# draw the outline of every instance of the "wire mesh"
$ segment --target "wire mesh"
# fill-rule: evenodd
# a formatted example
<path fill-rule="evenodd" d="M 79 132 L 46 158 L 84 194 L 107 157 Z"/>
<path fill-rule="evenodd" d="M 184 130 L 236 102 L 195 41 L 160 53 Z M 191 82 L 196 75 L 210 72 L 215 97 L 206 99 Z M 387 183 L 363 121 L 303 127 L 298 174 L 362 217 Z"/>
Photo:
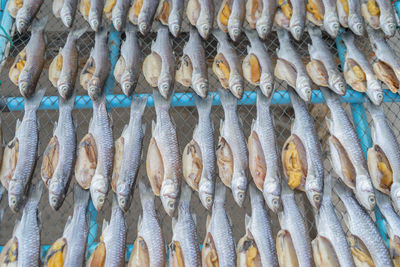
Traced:
<path fill-rule="evenodd" d="M 58 53 L 60 47 L 64 45 L 68 32 L 60 20 L 54 17 L 51 11 L 52 1 L 46 0 L 37 17 L 48 15 L 49 19 L 46 29 L 47 41 L 46 64 L 39 81 L 38 88 L 47 87 L 47 95 L 57 95 L 56 89 L 51 86 L 48 77 L 48 68 L 51 61 Z M 62 235 L 66 219 L 73 213 L 72 182 L 63 206 L 57 212 L 52 210 L 48 203 L 48 191 L 44 192 L 39 208 L 41 212 L 43 224 L 41 233 L 42 245 L 49 245 Z M 171 107 L 171 113 L 176 125 L 181 151 L 192 138 L 193 130 L 197 121 L 197 113 L 194 107 Z M 20 35 L 16 33 L 13 38 L 14 45 L 0 76 L 2 82 L 1 91 L 1 96 L 12 97 L 20 96 L 18 88 L 8 79 L 8 70 L 17 54 L 23 49 L 29 40 L 29 34 Z M 41 155 L 53 133 L 54 122 L 58 120 L 58 111 L 38 111 L 40 127 L 40 139 L 39 158 L 32 182 L 41 182 L 40 169 L 42 159 Z M 272 111 L 275 121 L 275 129 L 279 150 L 290 133 L 290 126 L 294 116 L 292 107 L 288 105 L 272 105 Z M 324 163 L 327 174 L 332 169 L 327 158 L 326 143 L 328 133 L 324 118 L 329 112 L 325 104 L 309 105 L 309 109 L 314 118 L 324 153 Z M 234 237 L 236 241 L 245 233 L 244 222 L 245 213 L 250 213 L 249 198 L 245 203 L 243 208 L 239 208 L 234 202 L 232 196 L 228 193 L 226 208 L 232 219 Z M 132 205 L 126 216 L 128 231 L 127 243 L 132 244 L 136 237 L 137 223 L 141 210 L 137 189 L 135 189 Z M 24 112 L 7 112 L 7 108 L 3 107 L 2 114 L 3 146 L 14 137 L 16 120 L 22 118 Z M 214 91 L 221 86 L 211 69 L 211 62 L 216 54 L 217 42 L 212 36 L 204 44 L 208 61 L 208 67 L 210 86 L 210 91 Z M 110 112 L 113 120 L 113 133 L 115 139 L 119 137 L 125 124 L 129 122 L 129 109 L 123 108 L 111 108 Z M 192 211 L 196 214 L 199 240 L 203 240 L 205 235 L 207 211 L 203 208 L 196 194 L 192 199 Z M 13 214 L 10 209 L 6 208 L 0 232 L 0 244 L 5 244 L 10 237 L 16 220 L 22 214 Z M 316 233 L 312 210 L 304 194 L 296 193 L 297 202 L 303 212 L 311 238 L 315 237 Z M 79 64 L 81 69 L 85 63 L 94 44 L 94 33 L 88 30 L 78 42 L 80 59 Z M 77 121 L 77 135 L 79 140 L 87 133 L 89 122 L 93 112 L 89 109 L 73 110 L 73 115 Z M 252 105 L 243 105 L 238 108 L 238 112 L 243 124 L 244 136 L 249 136 L 252 122 L 256 115 L 256 107 Z M 386 114 L 397 137 L 400 138 L 400 106 L 395 103 L 384 103 Z M 173 50 L 177 59 L 182 55 L 183 48 L 189 37 L 188 33 L 189 25 L 188 21 L 184 15 L 183 31 L 178 38 L 173 38 Z M 170 242 L 172 234 L 171 218 L 166 215 L 158 199 L 156 205 L 159 212 L 166 242 Z M 138 34 L 140 41 L 142 58 L 149 54 L 152 41 L 156 36 L 156 26 L 153 24 L 153 31 L 144 37 Z M 145 154 L 151 136 L 150 131 L 151 122 L 155 117 L 155 108 L 146 108 L 144 120 L 147 126 L 143 149 Z M 306 63 L 309 57 L 308 50 L 309 38 L 306 33 L 301 42 L 293 42 L 294 46 Z M 274 32 L 268 38 L 265 43 L 274 63 L 276 60 L 276 48 L 280 47 L 277 37 Z M 215 106 L 211 114 L 215 130 L 215 141 L 219 134 L 219 123 L 223 116 L 222 106 Z M 109 219 L 111 203 L 111 193 L 108 197 L 103 209 L 97 214 L 97 224 L 101 226 L 103 219 Z M 246 47 L 249 43 L 243 34 L 235 47 L 240 57 L 244 57 L 247 53 Z M 138 93 L 151 92 L 151 89 L 141 73 L 136 91 Z M 358 44 L 368 56 L 372 54 L 367 38 L 357 38 Z M 324 39 L 339 63 L 334 40 L 324 34 Z M 73 25 L 78 28 L 88 25 L 78 11 Z M 399 34 L 388 41 L 399 56 Z M 274 235 L 279 229 L 279 225 L 276 215 L 271 214 Z M 76 83 L 77 95 L 87 94 L 79 83 L 79 77 Z M 142 163 L 138 177 L 147 181 L 145 169 Z M 186 92 L 191 90 L 176 83 L 176 92 Z M 285 90 L 287 84 L 277 81 L 276 86 L 277 90 Z M 340 202 L 336 197 L 333 202 L 338 209 L 342 209 Z M 121 90 L 116 82 L 112 91 L 119 94 Z M 254 90 L 254 86 L 245 82 L 245 90 Z M 98 240 L 102 230 L 99 226 L 98 235 L 93 240 Z M 215 4 L 217 11 L 221 1 L 217 0 Z M 7 207 L 6 198 L 2 202 L 3 207 Z M 348 104 L 343 105 L 350 113 L 350 108 Z M 245 27 L 250 28 L 246 22 Z"/>

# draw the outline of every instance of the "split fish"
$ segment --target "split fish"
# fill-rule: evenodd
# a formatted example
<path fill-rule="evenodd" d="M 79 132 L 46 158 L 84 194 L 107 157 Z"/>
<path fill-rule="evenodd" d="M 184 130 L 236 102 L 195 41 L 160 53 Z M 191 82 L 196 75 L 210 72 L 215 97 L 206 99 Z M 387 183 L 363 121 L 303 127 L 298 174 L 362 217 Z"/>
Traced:
<path fill-rule="evenodd" d="M 247 0 L 246 7 L 246 19 L 252 29 L 256 29 L 258 35 L 261 39 L 265 40 L 268 35 L 272 30 L 274 19 L 275 14 L 277 9 L 277 4 L 275 0 Z"/>
<path fill-rule="evenodd" d="M 22 2 L 22 6 L 18 11 L 15 17 L 15 22 L 17 30 L 20 34 L 21 34 L 25 33 L 30 25 L 34 20 L 42 5 L 44 1 L 45 0 L 25 0 L 23 1 Z M 47 16 L 38 20 L 40 25 L 44 24 L 43 29 L 47 22 Z M 34 30 L 34 25 L 32 25 L 32 30 Z"/>
<path fill-rule="evenodd" d="M 129 10 L 128 17 L 129 21 L 135 25 L 138 25 L 139 30 L 142 35 L 146 35 L 150 31 L 157 8 L 159 5 L 160 0 L 132 0 L 132 4 Z"/>
<path fill-rule="evenodd" d="M 220 8 L 217 15 L 217 23 L 221 31 L 228 33 L 230 37 L 235 43 L 238 39 L 242 31 L 245 14 L 245 0 L 223 0 Z"/>
<path fill-rule="evenodd" d="M 350 29 L 353 33 L 359 36 L 364 35 L 364 22 L 362 17 L 360 0 L 336 0 L 337 10 L 340 24 L 344 27 Z"/>
<path fill-rule="evenodd" d="M 174 37 L 178 36 L 181 30 L 182 24 L 182 20 L 184 5 L 184 0 L 161 0 L 157 10 L 156 17 L 163 25 L 168 26 L 170 32 Z"/>
<path fill-rule="evenodd" d="M 371 27 L 376 30 L 381 29 L 387 37 L 391 37 L 395 34 L 397 25 L 397 23 L 394 12 L 392 3 L 390 1 L 378 0 L 362 0 L 361 3 L 361 12 L 367 24 Z"/>
<path fill-rule="evenodd" d="M 324 8 L 324 12 L 325 12 L 323 20 L 323 27 L 326 32 L 333 38 L 337 38 L 336 37 L 340 29 L 340 24 L 337 12 L 336 0 L 322 0 Z"/>
<path fill-rule="evenodd" d="M 71 28 L 75 17 L 76 11 L 78 4 L 78 0 L 54 0 L 52 5 L 52 9 L 53 13 L 56 18 L 61 18 L 61 19 L 63 23 L 67 28 Z"/>
<path fill-rule="evenodd" d="M 186 14 L 191 25 L 195 26 L 203 39 L 207 39 L 211 32 L 213 28 L 214 14 L 214 0 L 189 0 L 187 5 Z"/>
<path fill-rule="evenodd" d="M 277 4 L 279 8 L 275 20 L 278 26 L 285 28 L 290 31 L 292 35 L 296 41 L 300 41 L 304 31 L 306 18 L 306 0 L 277 0 Z M 277 16 L 281 18 L 277 20 Z"/>
<path fill-rule="evenodd" d="M 84 18 L 89 24 L 93 31 L 97 32 L 100 28 L 102 24 L 102 19 L 104 6 L 106 0 L 81 0 L 79 5 L 79 9 L 81 13 Z"/>
<path fill-rule="evenodd" d="M 112 21 L 114 28 L 118 31 L 122 31 L 125 27 L 127 20 L 128 13 L 130 6 L 131 0 L 116 0 L 115 6 L 112 10 Z"/>

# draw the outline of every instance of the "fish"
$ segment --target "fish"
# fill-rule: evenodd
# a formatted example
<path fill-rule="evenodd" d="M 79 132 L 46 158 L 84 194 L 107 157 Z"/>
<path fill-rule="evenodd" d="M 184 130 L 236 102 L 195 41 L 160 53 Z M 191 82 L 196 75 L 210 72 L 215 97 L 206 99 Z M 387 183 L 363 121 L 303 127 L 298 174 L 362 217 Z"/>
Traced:
<path fill-rule="evenodd" d="M 272 94 L 274 87 L 274 72 L 271 59 L 266 48 L 263 43 L 258 37 L 256 32 L 244 30 L 249 41 L 251 46 L 247 46 L 247 55 L 243 61 L 242 65 L 243 73 L 244 78 L 251 84 L 259 87 L 265 96 L 270 97 Z"/>
<path fill-rule="evenodd" d="M 279 267 L 274 240 L 272 234 L 270 218 L 265 208 L 264 200 L 262 195 L 253 183 L 249 185 L 251 205 L 251 217 L 246 214 L 245 220 L 246 230 L 245 236 L 241 238 L 238 245 L 237 252 L 238 266 L 246 267 L 256 264 L 252 266 L 264 266 Z"/>
<path fill-rule="evenodd" d="M 322 0 L 323 5 L 324 7 L 324 11 L 325 13 L 323 19 L 323 27 L 326 32 L 333 38 L 337 38 L 336 37 L 340 29 L 340 25 L 339 18 L 337 12 L 336 0 Z"/>
<path fill-rule="evenodd" d="M 112 21 L 114 28 L 118 31 L 122 31 L 125 27 L 130 6 L 130 0 L 116 0 L 115 6 L 112 10 Z"/>
<path fill-rule="evenodd" d="M 322 34 L 321 30 L 316 27 L 308 26 L 308 32 L 310 36 L 312 41 L 312 45 L 308 44 L 308 49 L 310 56 L 311 60 L 306 66 L 307 71 L 309 75 L 313 82 L 319 86 L 327 87 L 337 94 L 342 96 L 346 93 L 346 89 L 345 82 L 340 72 L 328 47 L 325 43 L 322 38 Z"/>
<path fill-rule="evenodd" d="M 366 57 L 359 49 L 355 44 L 354 35 L 349 32 L 342 33 L 342 38 L 346 47 L 344 70 L 344 76 L 348 84 L 355 90 L 361 92 L 365 92 L 371 100 L 375 105 L 380 105 L 383 100 L 383 94 L 381 86 L 379 81 L 370 63 Z"/>
<path fill-rule="evenodd" d="M 8 185 L 8 201 L 10 209 L 14 212 L 18 212 L 23 205 L 23 203 L 29 190 L 30 184 L 36 164 L 38 156 L 39 126 L 36 112 L 46 91 L 46 88 L 42 88 L 36 92 L 31 98 L 24 98 L 24 106 L 25 112 L 22 121 L 17 120 L 14 149 L 18 149 L 13 153 L 17 153 L 17 158 L 15 168 L 10 175 L 11 178 Z"/>
<path fill-rule="evenodd" d="M 164 26 L 160 25 L 158 29 L 156 41 L 152 43 L 151 48 L 151 53 L 144 59 L 142 70 L 146 80 L 152 87 L 157 87 L 163 97 L 167 99 L 170 93 L 174 89 L 175 71 L 175 60 L 169 35 L 168 28 Z"/>
<path fill-rule="evenodd" d="M 140 47 L 138 38 L 136 34 L 137 28 L 130 23 L 127 23 L 125 30 L 126 38 L 121 47 L 121 54 L 118 60 L 114 69 L 114 74 L 115 80 L 119 83 L 124 94 L 128 97 L 132 95 L 137 86 L 138 81 L 140 72 L 140 67 L 142 62 L 142 58 L 140 52 Z"/>
<path fill-rule="evenodd" d="M 248 139 L 249 163 L 249 168 L 256 186 L 263 194 L 266 204 L 275 214 L 281 206 L 281 201 L 280 196 L 281 190 L 280 186 L 281 180 L 281 174 L 278 159 L 279 161 L 279 155 L 277 149 L 277 143 L 274 128 L 274 120 L 270 110 L 271 102 L 271 98 L 267 98 L 260 90 L 257 90 L 257 116 L 256 120 L 253 120 L 250 135 Z"/>
<path fill-rule="evenodd" d="M 339 218 L 337 216 L 332 200 L 332 178 L 329 174 L 325 179 L 323 197 L 320 209 L 318 214 L 315 214 L 315 220 L 318 233 L 317 237 L 311 242 L 314 258 L 317 267 L 330 266 L 355 267 L 355 265 L 352 254 Z"/>
<path fill-rule="evenodd" d="M 361 12 L 367 25 L 371 27 L 376 30 L 381 29 L 387 37 L 391 37 L 395 34 L 397 23 L 394 13 L 393 7 L 391 3 L 386 1 L 378 0 L 365 0 L 361 2 Z"/>
<path fill-rule="evenodd" d="M 392 206 L 390 198 L 386 195 L 378 191 L 375 192 L 376 195 L 377 205 L 380 211 L 383 215 L 385 219 L 385 224 L 389 239 L 389 252 L 395 266 L 398 266 L 399 262 L 399 249 L 400 227 L 400 218 Z"/>
<path fill-rule="evenodd" d="M 326 117 L 326 123 L 330 133 L 328 141 L 330 153 L 330 159 L 333 170 L 348 187 L 354 190 L 355 195 L 357 199 L 364 208 L 370 211 L 374 209 L 376 201 L 375 199 L 373 187 L 369 173 L 367 163 L 362 151 L 360 142 L 353 126 L 345 110 L 343 109 L 340 98 L 325 88 L 321 87 L 321 91 L 330 110 L 331 116 L 330 118 Z"/>
<path fill-rule="evenodd" d="M 103 11 L 105 3 L 106 0 L 81 0 L 79 6 L 79 10 L 84 18 L 89 24 L 93 31 L 98 32 L 96 31 L 101 30 Z"/>
<path fill-rule="evenodd" d="M 248 0 L 246 4 L 246 19 L 252 29 L 256 29 L 259 37 L 263 40 L 265 40 L 267 36 L 271 33 L 275 14 L 277 9 L 277 5 L 276 1 L 272 0 Z"/>
<path fill-rule="evenodd" d="M 115 194 L 113 194 L 113 198 L 111 216 L 109 223 L 105 220 L 103 221 L 102 234 L 100 238 L 100 243 L 96 247 L 89 259 L 86 265 L 88 267 L 93 267 L 97 266 L 101 267 L 106 266 L 121 267 L 125 266 L 125 256 L 126 244 L 127 226 L 126 221 L 124 213 L 118 204 L 117 198 Z"/>
<path fill-rule="evenodd" d="M 400 175 L 399 171 L 400 165 L 400 147 L 397 141 L 397 139 L 386 118 L 383 107 L 373 105 L 367 98 L 365 102 L 372 119 L 371 130 L 372 134 L 373 146 L 368 149 L 367 157 L 368 163 L 368 169 L 371 176 L 372 182 L 375 188 L 385 194 L 390 196 L 396 208 L 400 206 Z"/>
<path fill-rule="evenodd" d="M 64 46 L 50 64 L 49 69 L 49 79 L 54 87 L 56 87 L 60 96 L 65 99 L 67 99 L 71 97 L 74 91 L 75 83 L 78 71 L 79 57 L 77 46 L 77 42 L 80 37 L 87 31 L 87 27 L 73 30 L 68 34 L 67 40 Z"/>
<path fill-rule="evenodd" d="M 86 214 L 90 195 L 89 191 L 83 189 L 77 184 L 75 184 L 73 193 L 74 205 L 73 215 L 68 217 L 62 237 L 56 240 L 50 247 L 44 260 L 44 266 L 83 266 L 85 259 L 90 222 L 90 215 Z"/>
<path fill-rule="evenodd" d="M 145 134 L 146 125 L 142 123 L 142 119 L 147 102 L 147 97 L 140 98 L 133 96 L 131 102 L 131 107 L 129 124 L 125 126 L 120 138 L 116 141 L 115 150 L 112 180 L 112 188 L 116 194 L 119 206 L 124 212 L 128 212 L 132 200 L 133 190 L 136 180 L 142 157 L 143 138 Z"/>
<path fill-rule="evenodd" d="M 385 266 L 393 266 L 389 253 L 382 238 L 369 214 L 359 205 L 352 192 L 341 182 L 337 182 L 334 186 L 334 191 L 342 201 L 347 211 L 343 215 L 344 220 L 351 234 L 359 239 L 367 248 L 376 267 Z"/>
<path fill-rule="evenodd" d="M 199 34 L 195 28 L 190 26 L 190 34 L 189 41 L 185 45 L 183 50 L 183 54 L 179 61 L 178 65 L 178 69 L 176 72 L 176 81 L 183 85 L 188 87 L 192 87 L 196 94 L 203 98 L 207 96 L 209 86 L 207 65 L 206 58 L 205 50 L 203 45 L 202 40 Z"/>
<path fill-rule="evenodd" d="M 237 261 L 236 260 L 235 244 L 232 232 L 232 227 L 231 220 L 225 209 L 226 197 L 226 188 L 222 182 L 217 182 L 215 188 L 215 197 L 212 208 L 212 214 L 207 217 L 206 235 L 203 243 L 202 252 L 202 266 L 205 267 L 212 266 L 227 267 L 236 266 Z"/>
<path fill-rule="evenodd" d="M 72 116 L 72 112 L 74 105 L 75 98 L 73 94 L 68 101 L 59 96 L 59 114 L 58 123 L 55 124 L 53 135 L 44 151 L 41 169 L 41 176 L 44 183 L 49 190 L 49 201 L 50 205 L 54 210 L 58 210 L 64 202 L 72 176 L 74 170 L 76 155 L 76 148 L 77 144 L 76 135 L 76 122 Z"/>
<path fill-rule="evenodd" d="M 224 32 L 229 34 L 230 38 L 235 42 L 237 42 L 240 35 L 242 31 L 245 14 L 245 0 L 223 0 L 217 15 L 217 23 L 220 30 Z"/>
<path fill-rule="evenodd" d="M 214 73 L 217 77 L 219 81 L 224 89 L 229 89 L 236 98 L 241 99 L 243 95 L 244 91 L 243 76 L 242 69 L 240 66 L 240 60 L 233 46 L 228 40 L 226 34 L 221 31 L 216 30 L 212 32 L 218 42 L 217 49 L 217 54 L 214 59 L 212 68 Z"/>
<path fill-rule="evenodd" d="M 187 5 L 186 14 L 189 21 L 191 25 L 196 27 L 200 35 L 203 39 L 207 40 L 209 36 L 213 29 L 214 13 L 214 0 L 189 0 Z"/>
<path fill-rule="evenodd" d="M 306 0 L 306 20 L 310 22 L 309 26 L 310 26 L 314 25 L 319 27 L 323 26 L 324 18 L 325 15 L 324 4 L 321 0 Z"/>
<path fill-rule="evenodd" d="M 47 23 L 47 16 L 33 22 L 32 29 L 32 33 L 29 41 L 25 48 L 19 53 L 15 59 L 13 64 L 10 69 L 9 74 L 10 80 L 18 87 L 20 92 L 23 97 L 30 97 L 34 94 L 39 78 L 44 66 L 46 45 L 44 30 Z"/>
<path fill-rule="evenodd" d="M 277 0 L 277 4 L 279 8 L 276 15 L 282 19 L 275 20 L 278 26 L 285 28 L 290 31 L 292 35 L 296 41 L 300 41 L 302 37 L 304 31 L 306 18 L 306 0 Z"/>
<path fill-rule="evenodd" d="M 278 57 L 276 65 L 274 71 L 275 76 L 279 79 L 287 82 L 289 86 L 295 89 L 297 93 L 304 101 L 309 102 L 312 95 L 311 82 L 306 69 L 300 57 L 290 42 L 290 38 L 287 32 L 283 29 L 277 29 L 277 32 L 280 45 L 276 52 Z"/>
<path fill-rule="evenodd" d="M 153 95 L 156 113 L 156 122 L 152 121 L 152 136 L 148 148 L 146 160 L 146 171 L 153 191 L 156 196 L 160 196 L 163 207 L 167 214 L 172 217 L 178 204 L 180 192 L 180 188 L 182 177 L 182 164 L 175 124 L 174 124 L 169 112 L 172 98 L 172 94 L 165 100 L 157 90 L 153 89 Z"/>
<path fill-rule="evenodd" d="M 159 5 L 160 0 L 132 0 L 132 4 L 128 12 L 128 17 L 129 21 L 135 25 L 138 25 L 139 30 L 142 35 L 146 35 L 150 31 L 157 8 Z"/>
<path fill-rule="evenodd" d="M 60 18 L 65 26 L 68 28 L 72 27 L 76 12 L 78 5 L 78 0 L 55 0 L 52 5 L 52 9 L 53 13 L 56 18 Z"/>
<path fill-rule="evenodd" d="M 202 204 L 208 211 L 212 206 L 214 195 L 214 186 L 216 173 L 214 135 L 214 128 L 210 117 L 213 100 L 213 96 L 210 95 L 203 99 L 195 95 L 193 95 L 197 110 L 198 116 L 198 122 L 194 130 L 192 139 L 183 150 L 182 163 L 183 176 L 190 187 L 194 190 L 199 192 L 199 197 Z"/>
<path fill-rule="evenodd" d="M 139 181 L 139 187 L 140 199 L 142 207 L 142 215 L 139 216 L 137 237 L 133 246 L 134 248 L 132 252 L 128 263 L 128 267 L 142 267 L 146 266 L 157 267 L 164 267 L 166 263 L 166 254 L 163 233 L 158 214 L 155 209 L 154 199 L 154 195 L 151 189 L 144 184 L 140 179 Z"/>
<path fill-rule="evenodd" d="M 359 36 L 363 36 L 365 31 L 364 22 L 362 17 L 361 8 L 361 4 L 359 0 L 337 0 L 336 2 L 338 15 L 340 24 L 345 28 L 349 28 L 355 34 Z"/>
<path fill-rule="evenodd" d="M 310 240 L 302 214 L 296 203 L 293 192 L 285 181 L 282 181 L 282 192 L 281 196 L 282 200 L 283 210 L 278 213 L 278 217 L 281 228 L 277 235 L 276 242 L 276 248 L 280 267 L 281 266 L 313 266 Z"/>
<path fill-rule="evenodd" d="M 161 0 L 157 9 L 156 16 L 155 14 L 156 19 L 160 21 L 163 25 L 168 26 L 170 32 L 174 37 L 178 37 L 181 30 L 182 24 L 182 20 L 184 5 L 184 0 Z"/>
<path fill-rule="evenodd" d="M 18 11 L 15 18 L 15 22 L 17 30 L 20 34 L 22 34 L 26 32 L 31 23 L 33 23 L 32 28 L 32 30 L 38 30 L 37 27 L 43 25 L 43 30 L 47 22 L 47 16 L 44 17 L 38 20 L 39 24 L 34 25 L 34 20 L 44 1 L 45 0 L 26 0 L 22 2 L 22 6 Z"/>
<path fill-rule="evenodd" d="M 313 208 L 317 211 L 321 204 L 323 192 L 324 170 L 322 159 L 322 152 L 315 125 L 312 117 L 307 109 L 306 103 L 295 93 L 293 89 L 289 89 L 289 93 L 295 115 L 295 119 L 292 125 L 291 134 L 284 144 L 282 151 L 282 161 L 284 174 L 290 188 L 305 191 L 308 199 Z"/>
<path fill-rule="evenodd" d="M 386 84 L 393 93 L 397 93 L 400 87 L 400 59 L 393 50 L 390 46 L 385 39 L 384 33 L 379 30 L 375 30 L 367 26 L 368 35 L 372 49 L 376 58 L 372 59 L 372 65 L 373 69 L 379 80 Z"/>
<path fill-rule="evenodd" d="M 223 183 L 232 190 L 233 197 L 236 202 L 241 208 L 246 197 L 246 193 L 248 181 L 247 177 L 248 173 L 249 160 L 248 157 L 248 150 L 243 130 L 243 127 L 239 118 L 237 110 L 237 99 L 230 93 L 222 89 L 218 89 L 218 93 L 224 112 L 224 120 L 221 119 L 220 124 L 220 136 L 218 142 L 216 154 L 217 156 L 217 164 L 220 178 Z"/>
<path fill-rule="evenodd" d="M 11 238 L 4 247 L 0 255 L 0 265 L 5 266 L 32 267 L 39 267 L 40 259 L 40 235 L 42 227 L 41 216 L 40 212 L 38 210 L 38 206 L 41 198 L 43 187 L 43 183 L 40 183 L 31 185 L 26 203 L 25 203 L 21 219 L 16 222 Z"/>
<path fill-rule="evenodd" d="M 88 91 L 88 95 L 93 98 L 101 97 L 104 87 L 107 78 L 111 67 L 108 45 L 107 44 L 107 30 L 104 26 L 96 32 L 95 37 L 95 43 L 94 47 L 91 51 L 89 58 L 86 63 L 81 72 L 80 77 L 80 83 L 83 88 Z"/>
<path fill-rule="evenodd" d="M 195 215 L 190 213 L 190 203 L 192 192 L 190 187 L 186 184 L 182 183 L 181 195 L 178 206 L 178 214 L 177 218 L 173 217 L 172 220 L 172 224 L 173 234 L 171 243 L 169 245 L 169 266 L 173 267 L 186 266 L 201 267 L 201 259 L 200 248 L 196 230 L 196 222 Z"/>

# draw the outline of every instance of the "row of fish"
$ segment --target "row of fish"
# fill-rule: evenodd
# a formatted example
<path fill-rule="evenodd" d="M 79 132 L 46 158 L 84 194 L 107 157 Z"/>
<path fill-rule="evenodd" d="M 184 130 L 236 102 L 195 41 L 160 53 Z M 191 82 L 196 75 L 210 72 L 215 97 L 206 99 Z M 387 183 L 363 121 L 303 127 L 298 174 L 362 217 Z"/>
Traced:
<path fill-rule="evenodd" d="M 265 39 L 272 29 L 274 23 L 290 31 L 296 40 L 300 40 L 307 21 L 317 26 L 321 26 L 334 38 L 339 31 L 340 26 L 351 29 L 357 36 L 365 33 L 364 19 L 371 28 L 380 29 L 388 36 L 394 36 L 397 23 L 391 3 L 383 0 L 287 0 L 223 0 L 216 15 L 217 25 L 223 32 L 228 33 L 233 41 L 237 41 L 243 29 L 243 25 L 245 18 L 252 29 L 256 29 L 260 38 Z M 110 20 L 118 31 L 122 31 L 128 21 L 138 26 L 140 32 L 144 35 L 150 31 L 154 19 L 167 26 L 173 36 L 177 37 L 181 30 L 184 10 L 184 0 L 59 0 L 55 0 L 52 7 L 54 16 L 61 19 L 65 27 L 72 28 L 77 8 L 94 31 L 100 30 L 103 15 Z M 191 25 L 196 26 L 202 38 L 207 39 L 213 27 L 214 17 L 214 0 L 189 0 L 186 9 L 186 14 Z M 16 20 L 17 30 L 21 33 L 27 29 L 45 0 L 11 0 L 8 8 L 9 12 Z"/>

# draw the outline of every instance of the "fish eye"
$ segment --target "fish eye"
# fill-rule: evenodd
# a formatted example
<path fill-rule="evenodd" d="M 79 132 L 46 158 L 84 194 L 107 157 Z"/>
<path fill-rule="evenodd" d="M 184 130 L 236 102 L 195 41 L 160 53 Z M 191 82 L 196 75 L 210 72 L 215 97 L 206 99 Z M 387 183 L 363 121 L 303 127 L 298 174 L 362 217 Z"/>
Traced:
<path fill-rule="evenodd" d="M 314 201 L 318 203 L 320 202 L 321 198 L 319 195 L 315 195 L 314 197 Z"/>
<path fill-rule="evenodd" d="M 98 200 L 99 203 L 102 204 L 104 203 L 104 197 L 99 197 Z"/>
<path fill-rule="evenodd" d="M 238 194 L 238 198 L 241 199 L 245 198 L 244 197 L 244 192 L 243 194 L 242 192 Z"/>
<path fill-rule="evenodd" d="M 275 198 L 272 202 L 273 206 L 277 206 L 278 204 L 278 200 L 276 199 Z"/>
<path fill-rule="evenodd" d="M 171 200 L 168 204 L 169 209 L 173 209 L 174 207 L 174 202 L 172 201 Z"/>
<path fill-rule="evenodd" d="M 374 196 L 370 196 L 369 198 L 369 202 L 372 204 L 375 204 L 375 197 Z"/>
<path fill-rule="evenodd" d="M 212 198 L 211 197 L 207 197 L 206 199 L 206 203 L 209 204 L 213 203 L 212 202 Z"/>

